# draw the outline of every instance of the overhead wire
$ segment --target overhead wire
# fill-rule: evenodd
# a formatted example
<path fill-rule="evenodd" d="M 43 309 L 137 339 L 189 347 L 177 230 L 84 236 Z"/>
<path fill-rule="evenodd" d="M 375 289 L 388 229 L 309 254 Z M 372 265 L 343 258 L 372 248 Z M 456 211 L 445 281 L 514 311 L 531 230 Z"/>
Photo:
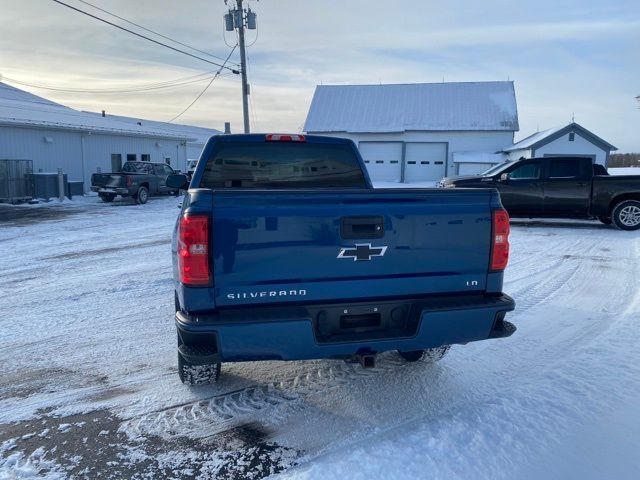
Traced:
<path fill-rule="evenodd" d="M 239 74 L 239 70 L 226 66 L 226 62 L 223 64 L 217 63 L 193 54 L 159 41 L 151 38 L 142 34 L 126 28 L 122 26 L 73 6 L 59 0 L 51 0 L 54 2 L 80 13 L 107 24 L 141 38 L 174 51 L 219 67 L 222 69 L 226 69 L 236 74 Z"/>
<path fill-rule="evenodd" d="M 224 66 L 235 50 L 238 45 L 236 44 L 232 49 L 221 67 L 211 79 L 207 85 L 186 108 L 177 115 L 166 123 L 171 123 L 188 111 L 204 94 L 220 74 Z"/>
<path fill-rule="evenodd" d="M 97 88 L 92 89 L 88 88 L 73 88 L 59 87 L 54 85 L 28 82 L 4 76 L 2 76 L 2 80 L 18 85 L 59 92 L 85 94 L 121 94 L 142 92 L 158 90 L 168 88 L 174 88 L 201 82 L 208 80 L 217 72 L 212 71 L 196 75 L 177 79 L 169 81 L 138 85 L 126 86 L 115 88 L 107 88 L 103 89 Z M 232 74 L 228 73 L 220 76 L 227 76 Z"/>
<path fill-rule="evenodd" d="M 192 46 L 184 43 L 168 36 L 148 28 L 141 25 L 93 4 L 85 0 L 77 0 L 77 1 L 109 15 L 120 20 L 137 27 L 145 31 L 153 34 L 177 44 L 203 54 L 219 60 L 224 60 L 224 58 L 210 53 Z M 231 63 L 237 65 L 236 61 Z M 229 45 L 230 49 L 231 45 Z"/>

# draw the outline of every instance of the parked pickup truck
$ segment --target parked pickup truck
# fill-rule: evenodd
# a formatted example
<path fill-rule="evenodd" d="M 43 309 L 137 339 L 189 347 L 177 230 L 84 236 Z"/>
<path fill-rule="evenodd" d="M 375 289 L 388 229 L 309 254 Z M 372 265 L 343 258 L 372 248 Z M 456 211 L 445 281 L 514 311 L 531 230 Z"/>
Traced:
<path fill-rule="evenodd" d="M 596 218 L 606 224 L 613 224 L 621 230 L 635 230 L 640 228 L 640 176 L 610 176 L 601 165 L 594 164 L 590 158 L 572 157 L 544 157 L 518 160 L 497 165 L 480 175 L 445 178 L 438 185 L 445 188 L 496 188 L 500 193 L 502 203 L 511 216 L 534 217 Z"/>
<path fill-rule="evenodd" d="M 150 195 L 178 193 L 178 189 L 166 187 L 167 176 L 176 173 L 170 166 L 163 163 L 155 163 L 139 161 L 131 161 L 124 164 L 121 171 L 116 173 L 96 173 L 91 176 L 91 190 L 98 193 L 101 199 L 106 202 L 112 202 L 118 194 L 124 197 L 133 197 L 139 205 L 146 203 Z"/>
<path fill-rule="evenodd" d="M 503 272 L 508 260 L 509 219 L 494 189 L 400 189 L 374 190 L 353 141 L 319 136 L 253 134 L 214 136 L 203 150 L 177 220 L 172 243 L 179 375 L 186 384 L 212 383 L 218 378 L 221 362 L 329 358 L 360 362 L 363 367 L 373 367 L 378 353 L 395 349 L 407 361 L 440 359 L 452 345 L 512 335 L 516 328 L 505 320 L 505 314 L 514 309 L 514 301 L 502 292 Z M 173 188 L 187 188 L 185 175 L 171 175 L 166 182 Z"/>

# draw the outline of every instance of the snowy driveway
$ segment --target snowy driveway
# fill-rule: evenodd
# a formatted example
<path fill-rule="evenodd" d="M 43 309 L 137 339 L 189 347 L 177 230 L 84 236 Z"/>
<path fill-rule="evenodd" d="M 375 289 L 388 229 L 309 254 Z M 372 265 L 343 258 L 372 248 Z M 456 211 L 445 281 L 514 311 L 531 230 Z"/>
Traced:
<path fill-rule="evenodd" d="M 269 362 L 224 365 L 219 385 L 192 390 L 180 384 L 176 372 L 176 350 L 169 243 L 179 198 L 153 198 L 145 207 L 117 201 L 108 205 L 87 198 L 77 207 L 65 205 L 66 213 L 41 219 L 34 213 L 14 222 L 2 216 L 0 232 L 0 479 L 45 476 L 56 478 L 260 478 L 279 471 L 286 478 L 637 478 L 640 466 L 640 232 L 621 232 L 595 222 L 557 221 L 513 222 L 512 258 L 504 290 L 516 298 L 517 310 L 507 318 L 519 327 L 513 338 L 456 346 L 439 365 L 405 364 L 392 353 L 383 354 L 376 369 L 366 370 L 337 361 Z"/>

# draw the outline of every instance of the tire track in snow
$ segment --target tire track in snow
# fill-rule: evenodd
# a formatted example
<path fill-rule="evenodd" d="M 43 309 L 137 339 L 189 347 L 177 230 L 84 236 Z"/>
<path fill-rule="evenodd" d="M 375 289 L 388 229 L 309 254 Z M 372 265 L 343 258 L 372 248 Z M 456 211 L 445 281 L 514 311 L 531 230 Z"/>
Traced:
<path fill-rule="evenodd" d="M 388 358 L 392 355 L 381 355 L 377 367 L 370 369 L 362 369 L 358 364 L 348 364 L 341 361 L 329 361 L 331 365 L 315 368 L 282 381 L 252 386 L 194 402 L 168 407 L 125 420 L 118 430 L 134 438 L 156 435 L 161 437 L 186 436 L 192 438 L 203 438 L 212 436 L 253 420 L 259 414 L 262 421 L 268 412 L 268 423 L 275 424 L 281 422 L 294 412 L 304 408 L 305 399 L 350 384 L 358 380 L 391 372 L 407 364 L 401 359 Z"/>
<path fill-rule="evenodd" d="M 562 261 L 563 268 L 556 270 L 556 274 L 548 280 L 538 278 L 549 272 L 553 267 L 547 268 L 526 277 L 533 281 L 513 290 L 512 291 L 510 281 L 505 289 L 516 300 L 516 308 L 514 315 L 524 312 L 542 303 L 557 294 L 557 292 L 575 277 L 580 268 L 579 264 L 568 266 L 564 266 Z M 517 281 L 517 283 L 524 283 L 524 281 Z"/>

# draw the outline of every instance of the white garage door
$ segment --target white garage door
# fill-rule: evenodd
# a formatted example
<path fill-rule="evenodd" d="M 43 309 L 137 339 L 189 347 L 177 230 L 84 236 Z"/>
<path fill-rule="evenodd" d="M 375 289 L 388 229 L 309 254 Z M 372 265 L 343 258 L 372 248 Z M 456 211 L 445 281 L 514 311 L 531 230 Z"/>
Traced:
<path fill-rule="evenodd" d="M 372 181 L 383 181 L 400 182 L 401 176 L 402 142 L 359 142 L 359 150 L 365 162 L 367 169 Z"/>
<path fill-rule="evenodd" d="M 445 176 L 446 170 L 447 143 L 407 143 L 405 155 L 405 182 L 438 181 Z"/>

